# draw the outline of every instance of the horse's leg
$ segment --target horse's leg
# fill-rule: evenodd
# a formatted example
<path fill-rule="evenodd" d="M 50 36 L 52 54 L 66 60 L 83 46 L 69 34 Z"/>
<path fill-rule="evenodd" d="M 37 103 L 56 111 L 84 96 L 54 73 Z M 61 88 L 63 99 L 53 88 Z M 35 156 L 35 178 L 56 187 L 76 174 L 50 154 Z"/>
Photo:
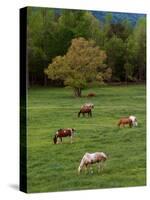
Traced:
<path fill-rule="evenodd" d="M 102 160 L 101 162 L 101 170 L 102 172 L 104 168 L 104 164 Z"/>
<path fill-rule="evenodd" d="M 88 172 L 88 165 L 84 165 L 85 170 L 85 174 L 89 173 Z"/>
<path fill-rule="evenodd" d="M 100 173 L 101 169 L 101 165 L 99 161 L 98 166 L 98 173 Z"/>
<path fill-rule="evenodd" d="M 60 140 L 62 144 L 62 137 L 60 137 Z"/>
<path fill-rule="evenodd" d="M 78 112 L 78 117 L 80 117 L 81 111 Z"/>
<path fill-rule="evenodd" d="M 92 118 L 92 111 L 90 111 L 90 115 Z"/>
<path fill-rule="evenodd" d="M 100 161 L 98 164 L 98 172 L 99 174 L 102 170 L 103 172 L 103 161 Z"/>
<path fill-rule="evenodd" d="M 105 163 L 106 162 L 102 160 L 100 163 L 100 168 L 102 172 L 104 169 Z"/>
<path fill-rule="evenodd" d="M 57 136 L 57 140 L 56 144 L 60 144 L 59 143 L 60 138 L 58 137 Z"/>
<path fill-rule="evenodd" d="M 88 164 L 88 173 L 93 173 L 93 169 L 91 164 Z"/>
<path fill-rule="evenodd" d="M 59 136 L 57 139 L 57 144 L 59 144 L 61 140 Z"/>
<path fill-rule="evenodd" d="M 88 164 L 84 164 L 83 167 L 82 167 L 86 175 L 88 172 Z"/>
<path fill-rule="evenodd" d="M 93 173 L 93 169 L 91 164 L 90 167 L 90 172 Z"/>
<path fill-rule="evenodd" d="M 133 126 L 132 121 L 130 124 L 129 122 L 129 127 L 131 128 Z"/>

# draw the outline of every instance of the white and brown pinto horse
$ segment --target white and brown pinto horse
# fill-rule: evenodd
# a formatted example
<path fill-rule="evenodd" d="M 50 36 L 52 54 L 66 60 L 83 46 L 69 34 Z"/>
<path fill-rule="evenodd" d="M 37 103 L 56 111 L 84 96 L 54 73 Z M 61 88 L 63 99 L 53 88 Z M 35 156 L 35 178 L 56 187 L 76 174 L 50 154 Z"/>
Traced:
<path fill-rule="evenodd" d="M 92 117 L 92 109 L 94 108 L 94 104 L 90 103 L 85 103 L 85 104 L 81 106 L 80 111 L 78 113 L 78 117 L 80 117 L 81 112 L 83 116 L 85 116 L 85 112 L 86 114 L 87 112 L 88 116 Z"/>
<path fill-rule="evenodd" d="M 83 107 L 82 107 L 78 113 L 78 117 L 80 117 L 81 112 L 84 117 L 85 115 L 85 113 L 87 113 L 89 118 L 89 116 L 92 117 L 92 109 L 89 107 L 85 107 L 87 106 Z"/>
<path fill-rule="evenodd" d="M 133 127 L 134 126 L 138 126 L 137 118 L 134 116 L 129 116 L 129 118 L 132 122 Z"/>
<path fill-rule="evenodd" d="M 70 137 L 71 141 L 72 144 L 72 139 L 74 135 L 75 129 L 73 128 L 67 128 L 65 129 L 59 129 L 55 134 L 55 135 L 53 139 L 55 145 L 58 141 L 57 142 L 58 138 L 61 140 L 62 143 L 62 138 L 65 137 Z"/>
<path fill-rule="evenodd" d="M 85 154 L 82 159 L 78 168 L 78 173 L 79 173 L 85 168 L 87 170 L 89 166 L 91 169 L 91 165 L 97 163 L 98 163 L 98 171 L 100 171 L 100 169 L 103 169 L 104 162 L 107 160 L 107 157 L 105 153 L 101 152 L 97 152 L 93 153 L 85 153 Z"/>

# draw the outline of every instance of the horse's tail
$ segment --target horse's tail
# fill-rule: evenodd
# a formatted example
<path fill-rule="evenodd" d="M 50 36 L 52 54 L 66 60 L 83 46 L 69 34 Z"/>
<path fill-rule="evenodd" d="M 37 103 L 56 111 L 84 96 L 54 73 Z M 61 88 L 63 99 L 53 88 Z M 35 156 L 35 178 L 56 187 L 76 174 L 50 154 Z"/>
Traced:
<path fill-rule="evenodd" d="M 57 136 L 56 133 L 53 139 L 55 145 L 57 142 Z"/>
<path fill-rule="evenodd" d="M 78 113 L 78 117 L 80 117 L 81 111 L 81 109 Z"/>

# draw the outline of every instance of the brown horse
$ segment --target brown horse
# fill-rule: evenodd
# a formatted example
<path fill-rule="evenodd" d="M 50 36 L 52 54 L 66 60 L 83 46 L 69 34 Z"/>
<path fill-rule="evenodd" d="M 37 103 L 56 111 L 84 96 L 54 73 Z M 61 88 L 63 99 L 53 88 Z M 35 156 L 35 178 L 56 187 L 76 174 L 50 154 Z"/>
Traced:
<path fill-rule="evenodd" d="M 80 117 L 81 112 L 83 115 L 84 117 L 86 112 L 87 113 L 89 118 L 89 116 L 92 117 L 92 108 L 87 106 L 83 106 L 85 107 L 82 107 L 78 113 L 78 117 Z"/>
<path fill-rule="evenodd" d="M 126 124 L 129 124 L 130 129 L 131 128 L 133 124 L 132 125 L 132 120 L 131 119 L 126 117 L 127 118 L 121 118 L 118 123 L 119 128 L 122 124 L 123 128 Z"/>
<path fill-rule="evenodd" d="M 94 93 L 88 93 L 87 97 L 95 97 L 97 95 Z"/>
<path fill-rule="evenodd" d="M 62 137 L 67 137 L 68 135 L 71 139 L 71 143 L 72 143 L 72 139 L 75 131 L 75 129 L 71 128 L 68 128 L 64 129 L 59 129 L 55 134 L 54 138 L 53 139 L 55 145 L 57 142 L 58 137 L 61 141 L 62 143 Z"/>

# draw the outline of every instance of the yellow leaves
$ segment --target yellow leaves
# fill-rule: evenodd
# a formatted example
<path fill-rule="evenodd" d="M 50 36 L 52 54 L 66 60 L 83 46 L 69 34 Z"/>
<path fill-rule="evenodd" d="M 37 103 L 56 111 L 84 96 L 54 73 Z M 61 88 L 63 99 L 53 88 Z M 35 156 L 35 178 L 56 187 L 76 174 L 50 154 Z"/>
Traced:
<path fill-rule="evenodd" d="M 58 56 L 54 58 L 52 62 L 45 71 L 49 78 L 54 79 L 60 79 L 64 80 L 65 85 L 67 85 L 79 87 L 84 86 L 89 80 L 92 81 L 96 79 L 100 81 L 101 82 L 103 82 L 104 77 L 106 77 L 104 70 L 103 63 L 105 61 L 106 57 L 106 53 L 96 46 L 95 41 L 91 40 L 87 40 L 81 37 L 79 38 L 74 38 L 68 51 L 65 56 Z M 106 71 L 109 75 L 112 73 Z"/>

